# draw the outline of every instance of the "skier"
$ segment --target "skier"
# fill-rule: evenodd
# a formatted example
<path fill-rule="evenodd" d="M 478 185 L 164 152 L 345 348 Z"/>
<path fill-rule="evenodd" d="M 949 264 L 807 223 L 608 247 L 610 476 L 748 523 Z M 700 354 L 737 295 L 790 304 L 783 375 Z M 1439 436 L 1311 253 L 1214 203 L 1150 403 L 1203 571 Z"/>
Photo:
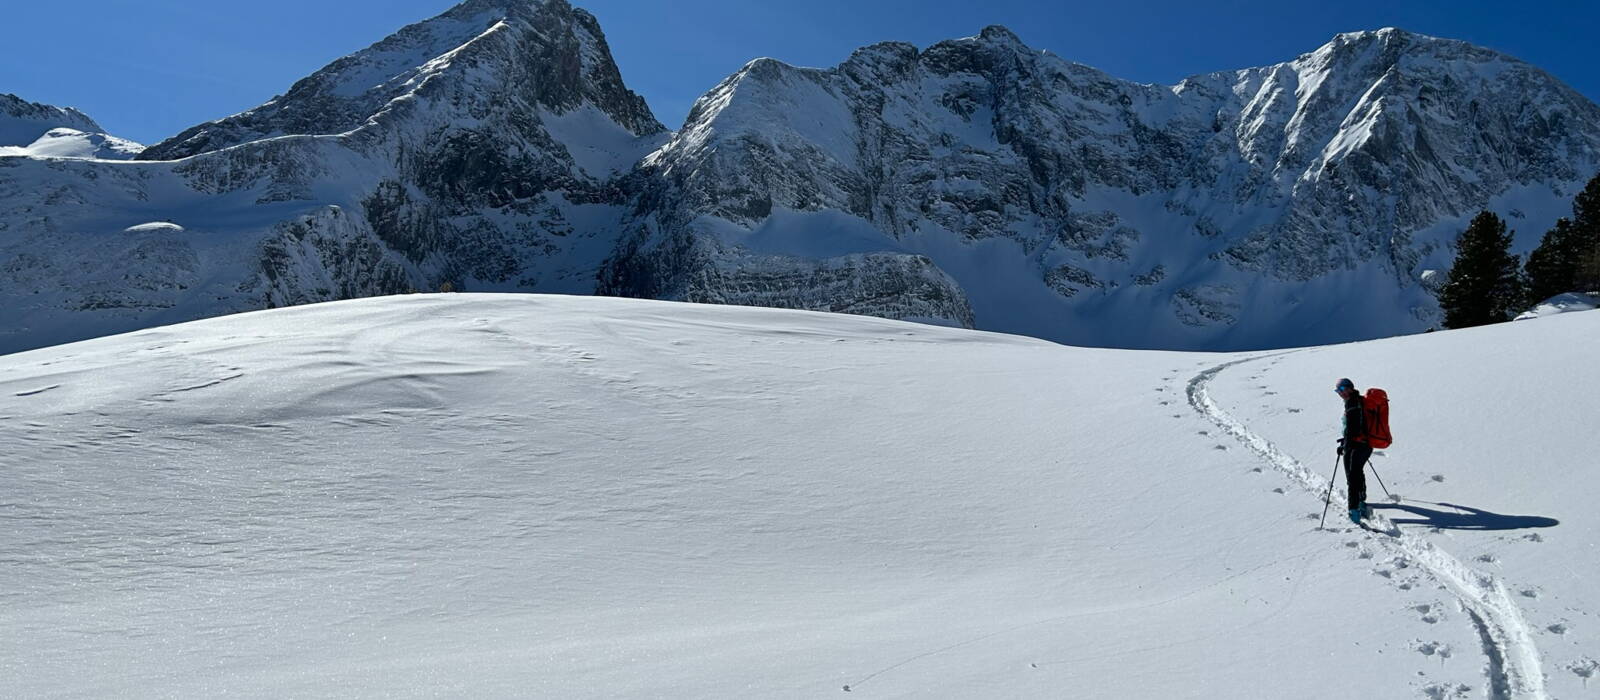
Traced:
<path fill-rule="evenodd" d="M 1343 378 L 1337 381 L 1336 391 L 1344 400 L 1343 436 L 1338 441 L 1337 454 L 1343 458 L 1343 464 L 1347 479 L 1349 517 L 1353 523 L 1359 524 L 1362 517 L 1370 517 L 1371 509 L 1366 503 L 1366 490 L 1364 476 L 1365 465 L 1374 450 L 1366 440 L 1364 399 L 1349 378 Z"/>

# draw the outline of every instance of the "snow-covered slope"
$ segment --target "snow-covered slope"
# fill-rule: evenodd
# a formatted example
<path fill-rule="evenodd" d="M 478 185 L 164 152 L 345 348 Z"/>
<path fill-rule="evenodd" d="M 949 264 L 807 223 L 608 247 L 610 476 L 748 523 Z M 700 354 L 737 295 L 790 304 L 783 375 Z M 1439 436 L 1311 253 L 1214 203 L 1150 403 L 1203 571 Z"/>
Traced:
<path fill-rule="evenodd" d="M 422 295 L 332 303 L 244 314 L 0 357 L 0 529 L 0 696 L 332 697 L 1580 697 L 1600 663 L 1596 495 L 1588 437 L 1600 390 L 1584 367 L 1600 314 L 1574 314 L 1502 326 L 1284 353 L 1227 355 L 1076 349 L 1030 339 L 840 315 L 587 297 Z M 1391 391 L 1397 442 L 1375 465 L 1388 487 L 1409 500 L 1380 507 L 1376 530 L 1316 529 L 1339 407 L 1331 385 L 1342 374 Z"/>
<path fill-rule="evenodd" d="M 19 147 L 29 145 L 54 128 L 68 128 L 88 132 L 99 132 L 103 131 L 90 117 L 78 110 L 30 102 L 12 94 L 0 93 L 0 147 Z"/>
<path fill-rule="evenodd" d="M 1600 306 L 1600 293 L 1590 293 L 1570 292 L 1557 295 L 1542 301 L 1529 310 L 1517 316 L 1515 320 L 1529 320 L 1564 313 L 1593 310 Z"/>
<path fill-rule="evenodd" d="M 143 145 L 104 133 L 103 129 L 89 117 L 78 110 L 28 102 L 12 94 L 0 94 L 0 156 L 24 156 L 66 158 L 130 159 L 143 149 Z"/>
<path fill-rule="evenodd" d="M 145 148 L 142 144 L 102 133 L 79 131 L 71 128 L 59 127 L 51 129 L 27 146 L 0 146 L 0 156 L 25 156 L 49 158 L 75 158 L 125 160 L 133 158 Z"/>
<path fill-rule="evenodd" d="M 1308 344 L 1421 331 L 1437 321 L 1436 302 L 1420 281 L 1423 272 L 1447 267 L 1464 220 L 1485 207 L 1502 213 L 1529 249 L 1582 183 L 1600 170 L 1600 108 L 1533 65 L 1469 44 L 1390 29 L 1339 35 L 1319 49 L 1284 64 L 1193 77 L 1173 86 L 1135 84 L 1027 47 L 1003 27 L 990 27 L 977 36 L 919 48 L 894 42 L 865 47 L 839 66 L 824 71 L 757 59 L 700 99 L 673 140 L 645 163 L 666 182 L 658 200 L 673 206 L 613 269 L 604 289 L 624 294 L 765 304 L 785 291 L 808 308 L 811 288 L 761 288 L 774 255 L 797 261 L 827 260 L 830 230 L 851 229 L 848 250 L 923 261 L 954 279 L 945 296 L 969 299 L 975 326 L 1083 344 L 1175 348 L 1248 348 Z M 793 230 L 773 246 L 770 228 Z"/>

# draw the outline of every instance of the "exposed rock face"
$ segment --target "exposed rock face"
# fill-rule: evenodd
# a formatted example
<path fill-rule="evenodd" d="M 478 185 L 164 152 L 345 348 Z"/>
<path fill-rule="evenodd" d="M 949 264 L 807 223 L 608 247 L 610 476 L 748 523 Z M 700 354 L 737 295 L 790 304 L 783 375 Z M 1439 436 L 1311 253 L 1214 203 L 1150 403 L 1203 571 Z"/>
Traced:
<path fill-rule="evenodd" d="M 141 157 L 146 160 L 171 160 L 268 138 L 289 135 L 338 135 L 373 125 L 414 126 L 402 123 L 430 110 L 457 125 L 466 117 L 488 126 L 515 126 L 524 136 L 534 132 L 539 109 L 560 115 L 592 105 L 634 136 L 664 132 L 643 101 L 624 86 L 596 19 L 560 0 L 470 0 L 433 19 L 410 26 L 360 52 L 338 60 L 294 84 L 286 94 L 244 113 L 194 127 L 148 149 Z M 519 122 L 508 112 L 523 111 Z"/>
<path fill-rule="evenodd" d="M 659 216 L 655 242 L 626 250 L 633 268 L 651 268 L 649 289 L 616 280 L 606 291 L 641 295 L 679 287 L 661 279 L 697 273 L 689 260 L 722 267 L 745 264 L 728 257 L 683 255 L 677 246 L 701 237 L 736 242 L 780 211 L 843 211 L 879 234 L 882 251 L 926 255 L 951 274 L 979 311 L 976 326 L 1094 344 L 1182 347 L 1250 347 L 1336 340 L 1421 330 L 1434 319 L 1431 295 L 1417 282 L 1422 269 L 1447 264 L 1453 228 L 1482 207 L 1508 209 L 1516 198 L 1542 205 L 1526 233 L 1536 237 L 1567 193 L 1600 165 L 1600 109 L 1533 66 L 1471 45 L 1389 29 L 1341 35 L 1318 50 L 1277 66 L 1198 76 L 1174 86 L 1138 85 L 1028 48 L 1002 27 L 989 27 L 978 36 L 919 49 L 895 42 L 866 47 L 831 70 L 795 68 L 766 58 L 752 62 L 698 101 L 682 130 L 644 166 L 661 181 L 670 214 Z M 827 251 L 799 245 L 790 251 L 816 257 Z"/>
<path fill-rule="evenodd" d="M 140 162 L 115 166 L 24 158 L 0 158 L 0 259 L 34 261 L 0 268 L 0 301 L 20 311 L 0 351 L 238 310 L 419 290 L 453 289 L 594 293 L 599 267 L 614 247 L 632 201 L 621 185 L 635 162 L 663 141 L 667 133 L 636 94 L 626 90 L 594 18 L 560 0 L 473 0 L 341 60 L 297 83 L 288 94 L 248 112 L 198 126 L 139 153 Z M 137 287 L 81 304 L 74 275 L 104 251 L 108 234 L 125 243 L 161 236 L 163 249 L 198 266 L 183 295 Z M 174 228 L 133 230 L 147 223 L 172 223 Z M 38 266 L 57 271 L 60 277 L 40 277 Z M 113 265 L 135 266 L 135 260 L 113 258 Z"/>
<path fill-rule="evenodd" d="M 1526 239 L 1535 239 L 1600 164 L 1600 109 L 1533 66 L 1479 47 L 1390 29 L 1346 34 L 1287 64 L 1192 77 L 1174 86 L 1138 85 L 1027 47 L 1003 27 L 922 49 L 897 42 L 864 47 L 832 70 L 803 69 L 759 58 L 701 97 L 678 133 L 668 133 L 623 83 L 595 18 L 561 0 L 471 0 L 315 72 L 260 108 L 194 127 L 119 164 L 26 154 L 0 158 L 0 304 L 17 311 L 0 330 L 0 352 L 244 309 L 437 288 L 610 294 L 861 313 L 1015 332 L 1081 344 L 1218 349 L 1326 342 L 1424 330 L 1438 313 L 1423 272 L 1447 267 L 1453 233 L 1480 208 L 1499 210 Z M 51 127 L 99 133 L 87 116 L 0 96 L 0 123 Z"/>

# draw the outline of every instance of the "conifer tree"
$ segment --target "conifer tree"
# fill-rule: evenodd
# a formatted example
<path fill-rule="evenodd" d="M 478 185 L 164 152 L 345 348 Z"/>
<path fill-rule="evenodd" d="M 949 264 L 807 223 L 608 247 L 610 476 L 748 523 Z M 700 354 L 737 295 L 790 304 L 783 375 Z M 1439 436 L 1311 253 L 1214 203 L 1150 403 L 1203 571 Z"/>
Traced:
<path fill-rule="evenodd" d="M 1572 234 L 1573 240 L 1571 245 L 1575 268 L 1572 288 L 1562 291 L 1600 291 L 1600 174 L 1597 174 L 1576 197 L 1573 204 Z"/>
<path fill-rule="evenodd" d="M 1577 279 L 1580 261 L 1583 256 L 1576 233 L 1570 219 L 1562 218 L 1557 220 L 1553 228 L 1545 233 L 1538 247 L 1531 252 L 1525 265 L 1530 301 L 1536 303 L 1553 296 L 1578 289 Z"/>
<path fill-rule="evenodd" d="M 1502 220 L 1491 212 L 1483 211 L 1476 216 L 1458 239 L 1457 254 L 1446 283 L 1440 290 L 1439 299 L 1446 328 L 1462 328 L 1505 321 L 1525 303 L 1525 291 L 1518 258 L 1510 253 L 1512 237 Z"/>

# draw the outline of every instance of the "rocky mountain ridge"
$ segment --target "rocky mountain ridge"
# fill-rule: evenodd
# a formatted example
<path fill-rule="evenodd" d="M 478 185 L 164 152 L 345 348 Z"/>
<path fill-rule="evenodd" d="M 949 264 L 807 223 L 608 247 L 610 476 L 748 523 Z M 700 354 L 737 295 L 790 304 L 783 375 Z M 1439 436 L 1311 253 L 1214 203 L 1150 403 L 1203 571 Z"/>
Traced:
<path fill-rule="evenodd" d="M 1434 323 L 1438 309 L 1422 279 L 1449 262 L 1451 234 L 1478 208 L 1494 208 L 1535 239 L 1600 161 L 1600 108 L 1533 66 L 1469 44 L 1390 29 L 1340 35 L 1316 51 L 1274 66 L 1196 76 L 1172 86 L 1136 84 L 1031 48 L 1001 26 L 924 48 L 893 42 L 864 47 L 834 69 L 800 68 L 758 58 L 699 98 L 681 129 L 669 133 L 623 82 L 596 19 L 561 0 L 471 0 L 323 68 L 258 108 L 189 129 L 120 163 L 29 154 L 0 158 L 0 302 L 17 311 L 0 330 L 0 352 L 248 309 L 436 288 L 602 294 L 841 311 L 1004 331 L 1081 344 L 1212 349 L 1291 345 L 1416 332 Z"/>

